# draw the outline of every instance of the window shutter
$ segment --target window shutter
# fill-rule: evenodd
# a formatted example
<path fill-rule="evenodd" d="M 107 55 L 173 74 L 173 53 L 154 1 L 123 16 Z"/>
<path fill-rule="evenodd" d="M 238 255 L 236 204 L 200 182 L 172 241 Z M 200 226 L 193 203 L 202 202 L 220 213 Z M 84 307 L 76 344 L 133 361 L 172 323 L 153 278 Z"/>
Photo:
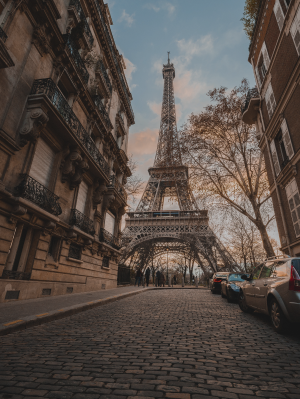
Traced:
<path fill-rule="evenodd" d="M 300 198 L 297 184 L 295 179 L 293 179 L 286 187 L 286 193 L 290 209 L 292 219 L 294 226 L 295 232 L 297 237 L 300 236 Z"/>
<path fill-rule="evenodd" d="M 48 187 L 55 156 L 54 151 L 47 145 L 45 141 L 40 138 L 38 141 L 35 152 L 30 171 L 30 176 L 46 187 Z"/>
<path fill-rule="evenodd" d="M 88 186 L 83 180 L 79 186 L 77 198 L 76 209 L 83 214 L 84 214 L 86 201 L 88 192 Z"/>
<path fill-rule="evenodd" d="M 259 73 L 258 67 L 256 67 L 255 70 L 257 81 L 258 86 L 260 89 L 261 85 L 261 81 Z"/>
<path fill-rule="evenodd" d="M 299 6 L 290 29 L 290 32 L 294 42 L 294 43 L 299 56 L 300 54 L 300 6 Z"/>
<path fill-rule="evenodd" d="M 266 103 L 269 116 L 270 120 L 276 107 L 276 102 L 274 94 L 272 88 L 271 83 L 270 83 L 267 89 L 265 96 Z"/>
<path fill-rule="evenodd" d="M 268 69 L 270 64 L 270 60 L 267 48 L 265 43 L 264 41 L 262 48 L 262 53 L 264 62 L 266 69 L 267 71 Z"/>
<path fill-rule="evenodd" d="M 275 15 L 279 28 L 280 32 L 281 31 L 283 26 L 284 20 L 284 16 L 279 0 L 276 0 L 274 7 L 274 11 Z"/>
<path fill-rule="evenodd" d="M 115 218 L 110 212 L 106 212 L 105 221 L 105 230 L 109 232 L 110 234 L 114 235 L 115 222 Z"/>
<path fill-rule="evenodd" d="M 289 159 L 290 159 L 294 156 L 294 152 L 290 136 L 287 124 L 285 119 L 284 119 L 281 126 L 283 140 L 286 152 Z"/>
<path fill-rule="evenodd" d="M 274 140 L 272 140 L 270 144 L 270 146 L 272 157 L 274 167 L 276 176 L 280 173 L 280 167 L 278 157 Z"/>

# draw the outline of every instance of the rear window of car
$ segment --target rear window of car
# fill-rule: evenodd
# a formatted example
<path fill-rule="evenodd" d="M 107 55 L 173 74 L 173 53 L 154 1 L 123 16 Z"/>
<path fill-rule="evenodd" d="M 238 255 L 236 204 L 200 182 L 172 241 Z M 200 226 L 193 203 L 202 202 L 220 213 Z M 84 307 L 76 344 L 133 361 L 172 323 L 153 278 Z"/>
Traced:
<path fill-rule="evenodd" d="M 293 259 L 292 262 L 293 267 L 294 267 L 299 275 L 300 275 L 300 259 Z"/>
<path fill-rule="evenodd" d="M 214 277 L 221 278 L 227 278 L 227 275 L 223 274 L 216 274 L 216 276 Z"/>
<path fill-rule="evenodd" d="M 241 274 L 231 274 L 230 276 L 229 274 L 228 281 L 236 281 L 241 282 L 245 281 L 241 278 Z M 248 278 L 249 276 L 249 274 L 245 274 L 247 275 Z"/>

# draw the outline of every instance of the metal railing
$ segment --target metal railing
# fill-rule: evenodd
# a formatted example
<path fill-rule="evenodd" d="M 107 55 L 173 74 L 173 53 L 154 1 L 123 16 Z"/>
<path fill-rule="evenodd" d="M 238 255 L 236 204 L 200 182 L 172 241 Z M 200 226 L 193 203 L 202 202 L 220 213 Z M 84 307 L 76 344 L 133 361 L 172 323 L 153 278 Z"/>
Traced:
<path fill-rule="evenodd" d="M 2 279 L 6 279 L 23 280 L 30 280 L 31 274 L 31 272 L 27 273 L 23 272 L 8 270 L 4 270 L 1 277 Z"/>
<path fill-rule="evenodd" d="M 38 94 L 45 94 L 50 101 L 55 107 L 72 131 L 89 153 L 93 159 L 103 172 L 108 176 L 109 174 L 109 166 L 91 138 L 81 124 L 77 117 L 60 91 L 52 80 L 50 78 L 46 79 L 35 80 L 33 84 L 32 89 L 30 93 L 31 95 Z"/>
<path fill-rule="evenodd" d="M 75 8 L 81 21 L 83 21 L 84 31 L 88 39 L 90 46 L 92 46 L 94 39 L 91 32 L 89 25 L 87 21 L 84 13 L 82 9 L 81 4 L 79 0 L 71 0 L 69 6 L 69 8 Z"/>
<path fill-rule="evenodd" d="M 202 217 L 206 217 L 207 215 L 207 211 L 181 211 L 177 210 L 179 211 L 165 211 L 143 212 L 129 212 L 127 213 L 130 218 L 168 218 L 166 219 L 173 218 L 191 218 L 195 217 L 196 218 L 200 216 Z"/>
<path fill-rule="evenodd" d="M 100 242 L 103 242 L 118 250 L 121 248 L 119 239 L 113 235 L 103 228 L 101 228 L 100 231 L 100 237 L 99 235 Z"/>
<path fill-rule="evenodd" d="M 108 187 L 111 188 L 111 187 L 115 189 L 118 193 L 120 193 L 122 197 L 126 200 L 127 198 L 127 194 L 121 183 L 118 181 L 116 175 L 111 175 L 109 179 L 110 181 L 110 183 Z"/>
<path fill-rule="evenodd" d="M 247 94 L 246 99 L 244 103 L 241 107 L 241 110 L 242 114 L 246 111 L 249 105 L 251 99 L 254 98 L 260 98 L 259 93 L 256 87 L 253 87 L 255 88 L 249 90 Z"/>
<path fill-rule="evenodd" d="M 76 209 L 71 209 L 70 220 L 70 222 L 69 222 L 71 226 L 75 226 L 77 227 L 88 234 L 93 235 L 95 234 L 94 223 L 94 222 L 79 211 Z"/>
<path fill-rule="evenodd" d="M 63 212 L 58 201 L 59 197 L 49 190 L 44 186 L 30 176 L 26 174 L 21 175 L 22 180 L 20 184 L 14 188 L 14 192 L 15 196 L 21 197 L 30 201 L 34 203 L 43 209 L 52 214 L 56 216 L 60 215 Z"/>
<path fill-rule="evenodd" d="M 105 68 L 104 64 L 102 60 L 99 60 L 97 63 L 96 68 L 96 72 L 99 71 L 100 71 L 103 77 L 105 84 L 106 85 L 108 90 L 111 95 L 112 93 L 112 85 L 109 78 L 108 74 Z"/>
<path fill-rule="evenodd" d="M 101 8 L 99 4 L 98 0 L 95 1 L 95 2 L 102 24 L 105 34 L 106 38 L 108 42 L 113 59 L 116 69 L 118 73 L 121 84 L 131 112 L 134 119 L 134 115 L 130 99 L 128 93 L 127 89 L 121 70 L 119 66 L 118 58 L 117 57 L 114 49 L 112 40 L 103 15 L 102 14 Z"/>
<path fill-rule="evenodd" d="M 6 34 L 0 26 L 0 39 L 4 42 L 6 42 L 7 38 L 7 35 Z"/>
<path fill-rule="evenodd" d="M 101 96 L 99 95 L 97 95 L 93 97 L 94 102 L 102 116 L 103 116 L 105 123 L 106 126 L 109 130 L 111 125 L 111 124 L 109 116 L 106 110 L 104 105 L 103 105 Z"/>
<path fill-rule="evenodd" d="M 67 46 L 80 73 L 86 85 L 89 79 L 89 74 L 81 57 L 77 49 L 75 44 L 70 35 L 71 34 L 64 34 L 63 37 L 65 42 Z"/>

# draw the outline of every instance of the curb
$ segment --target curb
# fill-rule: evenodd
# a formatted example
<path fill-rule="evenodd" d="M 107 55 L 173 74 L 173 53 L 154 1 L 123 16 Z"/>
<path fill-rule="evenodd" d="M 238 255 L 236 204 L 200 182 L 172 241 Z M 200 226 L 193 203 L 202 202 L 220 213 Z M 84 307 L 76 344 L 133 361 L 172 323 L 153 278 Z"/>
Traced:
<path fill-rule="evenodd" d="M 81 304 L 72 306 L 58 310 L 51 311 L 41 315 L 37 316 L 28 316 L 20 320 L 15 321 L 7 324 L 12 324 L 14 325 L 4 326 L 5 325 L 0 326 L 0 336 L 2 336 L 36 326 L 42 325 L 42 324 L 67 317 L 91 309 L 128 297 L 136 295 L 152 289 L 153 288 L 146 288 L 139 291 L 134 291 L 127 293 L 118 295 Z"/>

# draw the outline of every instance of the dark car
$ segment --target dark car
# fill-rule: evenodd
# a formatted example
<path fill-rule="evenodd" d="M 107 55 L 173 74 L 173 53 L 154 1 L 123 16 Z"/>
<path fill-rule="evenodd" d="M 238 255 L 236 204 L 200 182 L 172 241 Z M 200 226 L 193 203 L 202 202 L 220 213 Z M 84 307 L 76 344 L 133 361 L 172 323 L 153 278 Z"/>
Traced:
<path fill-rule="evenodd" d="M 221 294 L 224 299 L 226 297 L 228 302 L 230 303 L 236 301 L 238 301 L 239 298 L 240 288 L 241 285 L 245 280 L 241 278 L 242 274 L 243 276 L 246 274 L 242 273 L 229 273 L 225 281 L 224 279 L 221 284 Z M 246 276 L 249 277 L 248 273 Z"/>
<path fill-rule="evenodd" d="M 228 276 L 229 272 L 218 272 L 213 275 L 211 286 L 211 292 L 214 294 L 221 293 L 221 285 L 222 281 L 226 280 L 227 276 Z"/>

